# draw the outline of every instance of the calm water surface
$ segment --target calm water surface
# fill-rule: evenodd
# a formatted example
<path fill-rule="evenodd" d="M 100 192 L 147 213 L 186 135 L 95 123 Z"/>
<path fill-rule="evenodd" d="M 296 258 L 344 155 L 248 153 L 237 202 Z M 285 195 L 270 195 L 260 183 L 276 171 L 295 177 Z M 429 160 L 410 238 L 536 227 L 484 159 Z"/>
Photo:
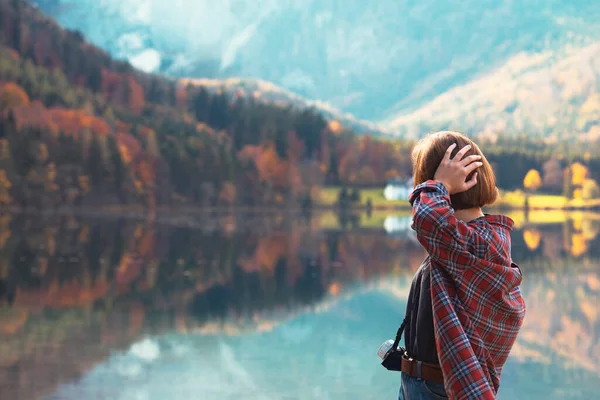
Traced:
<path fill-rule="evenodd" d="M 231 216 L 218 218 L 194 217 L 149 221 L 116 218 L 0 215 L 0 399 L 114 399 L 118 400 L 191 399 L 397 399 L 399 374 L 385 370 L 375 354 L 380 344 L 394 334 L 403 317 L 410 282 L 424 255 L 408 226 L 409 217 L 347 219 Z M 552 216 L 515 216 L 518 225 L 513 233 L 513 257 L 525 273 L 522 288 L 528 307 L 527 319 L 502 376 L 500 399 L 595 399 L 600 388 L 600 215 L 576 214 Z"/>

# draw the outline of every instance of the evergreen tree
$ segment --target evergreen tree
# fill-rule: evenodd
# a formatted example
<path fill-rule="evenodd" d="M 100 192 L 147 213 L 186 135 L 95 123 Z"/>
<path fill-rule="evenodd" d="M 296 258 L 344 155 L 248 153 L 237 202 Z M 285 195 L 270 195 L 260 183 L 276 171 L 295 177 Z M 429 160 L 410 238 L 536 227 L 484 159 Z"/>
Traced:
<path fill-rule="evenodd" d="M 103 160 L 101 148 L 97 137 L 94 136 L 91 142 L 88 154 L 85 161 L 85 172 L 90 178 L 93 187 L 99 188 L 103 182 L 104 177 L 107 176 L 105 166 Z"/>
<path fill-rule="evenodd" d="M 107 146 L 109 154 L 110 160 L 110 165 L 112 170 L 112 174 L 114 181 L 115 188 L 115 192 L 120 196 L 124 179 L 126 167 L 123 162 L 116 138 L 112 135 L 107 138 Z"/>

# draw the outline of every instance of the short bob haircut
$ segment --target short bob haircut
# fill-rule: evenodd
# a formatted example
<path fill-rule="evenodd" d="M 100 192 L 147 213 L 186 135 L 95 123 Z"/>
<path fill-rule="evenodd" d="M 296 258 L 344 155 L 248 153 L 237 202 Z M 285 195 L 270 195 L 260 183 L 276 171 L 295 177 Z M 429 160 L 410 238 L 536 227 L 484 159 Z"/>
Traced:
<path fill-rule="evenodd" d="M 497 200 L 498 192 L 495 181 L 495 177 L 491 166 L 477 145 L 463 134 L 451 131 L 440 131 L 426 136 L 417 143 L 412 152 L 413 175 L 415 187 L 420 184 L 433 179 L 436 171 L 444 156 L 449 146 L 456 142 L 457 146 L 452 152 L 451 157 L 455 156 L 458 151 L 467 145 L 473 146 L 464 156 L 480 155 L 483 165 L 477 169 L 478 175 L 476 185 L 465 192 L 451 195 L 451 203 L 453 208 L 457 210 L 481 207 L 492 204 Z M 466 180 L 471 179 L 471 173 Z"/>

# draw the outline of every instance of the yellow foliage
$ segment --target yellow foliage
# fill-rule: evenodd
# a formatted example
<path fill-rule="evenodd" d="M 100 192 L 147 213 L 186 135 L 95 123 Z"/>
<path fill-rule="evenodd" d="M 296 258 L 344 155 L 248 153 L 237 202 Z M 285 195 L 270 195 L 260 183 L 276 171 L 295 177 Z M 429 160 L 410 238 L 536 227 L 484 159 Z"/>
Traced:
<path fill-rule="evenodd" d="M 523 185 L 525 189 L 528 189 L 534 191 L 538 189 L 542 184 L 542 180 L 540 174 L 537 170 L 533 169 L 529 170 L 525 177 L 523 181 Z"/>
<path fill-rule="evenodd" d="M 523 237 L 525 242 L 527 246 L 530 250 L 534 250 L 538 248 L 541 241 L 542 235 L 537 229 L 525 229 L 523 233 Z"/>
<path fill-rule="evenodd" d="M 581 197 L 586 200 L 597 199 L 595 198 L 600 198 L 600 187 L 595 180 L 591 179 L 585 179 L 582 185 L 581 190 Z"/>
<path fill-rule="evenodd" d="M 577 162 L 571 165 L 571 170 L 572 184 L 576 186 L 579 186 L 583 184 L 587 177 L 589 172 L 588 168 L 580 163 Z"/>
<path fill-rule="evenodd" d="M 582 219 L 581 230 L 586 240 L 594 240 L 596 237 L 600 232 L 600 224 L 596 221 L 587 218 L 583 220 Z"/>
<path fill-rule="evenodd" d="M 587 243 L 583 234 L 581 233 L 576 233 L 572 235 L 571 242 L 571 254 L 575 257 L 581 256 L 587 252 Z"/>

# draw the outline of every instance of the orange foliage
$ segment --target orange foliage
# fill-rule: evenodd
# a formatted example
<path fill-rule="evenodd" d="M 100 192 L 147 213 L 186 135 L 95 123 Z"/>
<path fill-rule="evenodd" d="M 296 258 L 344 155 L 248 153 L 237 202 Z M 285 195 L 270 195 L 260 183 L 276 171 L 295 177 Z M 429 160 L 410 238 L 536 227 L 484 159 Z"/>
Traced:
<path fill-rule="evenodd" d="M 20 292 L 15 300 L 15 304 L 25 306 L 38 306 L 54 308 L 73 307 L 79 307 L 88 305 L 101 298 L 105 297 L 108 293 L 108 284 L 103 281 L 99 281 L 90 287 L 83 286 L 78 281 L 74 280 L 60 285 L 56 282 L 48 287 L 42 289 Z"/>
<path fill-rule="evenodd" d="M 59 130 L 68 135 L 78 138 L 83 130 L 87 130 L 96 135 L 102 135 L 102 136 L 110 134 L 111 129 L 107 122 L 101 118 L 89 114 L 85 111 L 81 109 L 54 108 L 49 110 L 53 123 L 57 126 Z"/>
<path fill-rule="evenodd" d="M 239 156 L 242 158 L 248 158 L 254 161 L 256 167 L 259 175 L 260 180 L 271 185 L 277 189 L 283 189 L 288 186 L 289 176 L 289 163 L 281 159 L 280 158 L 272 144 L 260 146 L 247 145 L 240 151 Z"/>
<path fill-rule="evenodd" d="M 276 265 L 280 258 L 284 257 L 287 253 L 289 242 L 287 236 L 282 234 L 273 234 L 267 237 L 260 237 L 256 250 L 251 258 L 245 258 L 240 260 L 240 264 L 243 269 L 248 272 L 260 270 L 274 271 Z"/>
<path fill-rule="evenodd" d="M 130 124 L 125 123 L 119 120 L 117 120 L 116 123 L 116 127 L 118 131 L 123 132 L 130 132 L 132 128 L 132 125 Z"/>
<path fill-rule="evenodd" d="M 129 92 L 128 105 L 135 113 L 139 113 L 143 108 L 145 104 L 144 92 L 142 86 L 130 75 L 127 79 L 127 83 L 129 86 Z"/>
<path fill-rule="evenodd" d="M 29 106 L 30 102 L 29 96 L 27 94 L 20 86 L 12 82 L 10 82 L 5 84 L 0 87 L 0 112 L 3 112 L 8 109 L 12 108 Z"/>
<path fill-rule="evenodd" d="M 332 296 L 337 296 L 339 295 L 341 291 L 341 287 L 340 283 L 336 282 L 332 282 L 334 283 L 331 283 L 328 290 L 330 294 L 334 295 Z"/>
<path fill-rule="evenodd" d="M 117 141 L 122 158 L 125 164 L 130 164 L 134 160 L 141 154 L 142 149 L 140 144 L 138 140 L 130 134 L 126 133 L 117 133 Z"/>
<path fill-rule="evenodd" d="M 117 269 L 116 276 L 116 283 L 121 286 L 127 285 L 135 280 L 140 274 L 142 268 L 142 264 L 137 253 L 131 253 L 133 254 L 126 253 L 122 258 L 120 263 Z"/>
<path fill-rule="evenodd" d="M 126 104 L 125 93 L 122 76 L 115 72 L 110 71 L 103 68 L 101 72 L 102 78 L 102 90 L 106 97 L 111 100 L 122 105 Z"/>
<path fill-rule="evenodd" d="M 126 106 L 136 113 L 139 113 L 143 108 L 145 104 L 144 89 L 131 74 L 127 76 L 106 69 L 102 69 L 102 91 L 109 100 L 119 105 Z"/>
<path fill-rule="evenodd" d="M 13 109 L 13 114 L 15 118 L 17 129 L 21 130 L 26 127 L 38 128 L 47 130 L 53 135 L 58 134 L 58 127 L 53 121 L 52 116 L 48 110 L 44 107 L 42 103 L 38 101 L 35 101 L 29 106 L 20 107 Z"/>

